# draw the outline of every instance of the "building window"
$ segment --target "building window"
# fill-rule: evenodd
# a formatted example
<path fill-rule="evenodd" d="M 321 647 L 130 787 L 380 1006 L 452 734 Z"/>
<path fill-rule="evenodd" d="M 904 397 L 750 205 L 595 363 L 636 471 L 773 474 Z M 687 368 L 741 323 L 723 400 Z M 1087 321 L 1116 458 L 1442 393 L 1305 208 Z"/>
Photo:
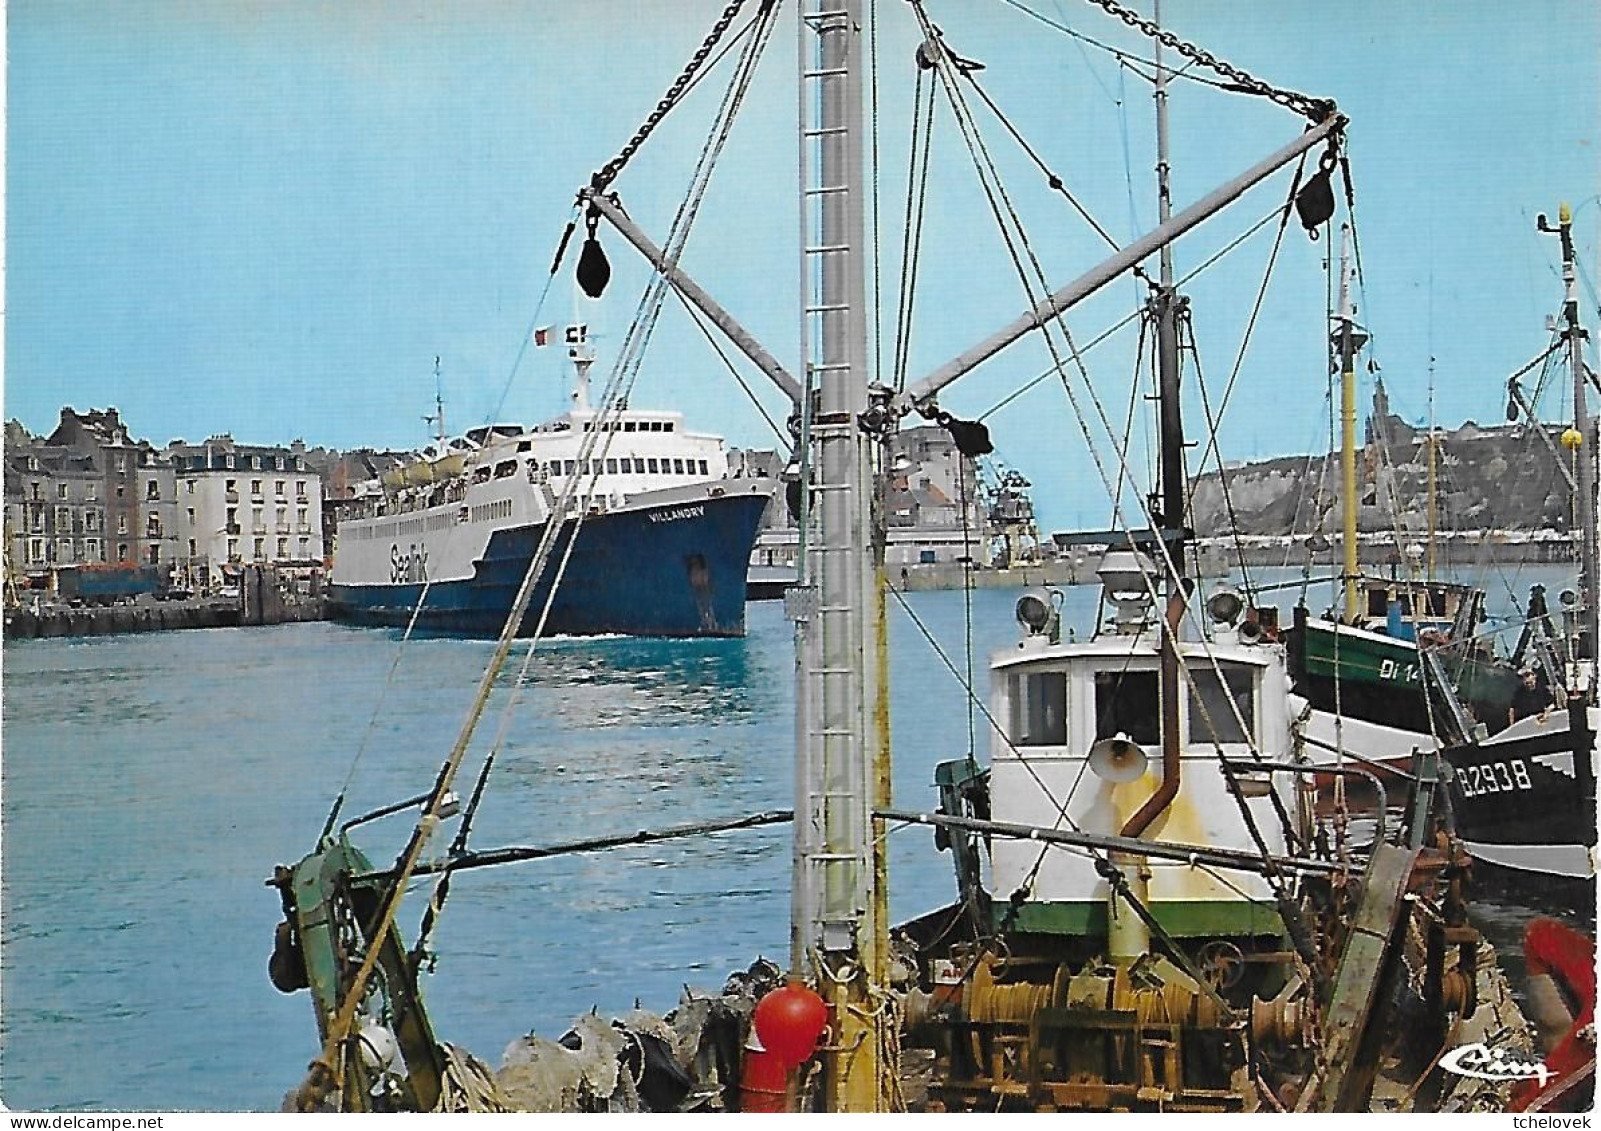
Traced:
<path fill-rule="evenodd" d="M 252 515 L 253 527 L 257 530 L 264 529 L 265 525 L 264 520 L 264 508 L 255 506 L 252 510 Z"/>
<path fill-rule="evenodd" d="M 147 537 L 158 538 L 162 535 L 160 517 L 152 514 L 147 521 Z"/>
<path fill-rule="evenodd" d="M 187 515 L 188 521 L 191 526 L 196 522 L 196 513 L 195 508 L 191 507 L 187 509 Z"/>
<path fill-rule="evenodd" d="M 147 500 L 160 500 L 160 490 L 159 483 L 154 480 L 150 480 L 147 486 Z"/>
<path fill-rule="evenodd" d="M 99 540 L 93 538 L 85 539 L 85 555 L 87 560 L 92 561 L 96 561 L 100 560 L 101 551 Z"/>
<path fill-rule="evenodd" d="M 159 564 L 160 558 L 160 546 L 153 545 L 149 547 L 148 554 L 149 564 L 153 566 Z"/>
<path fill-rule="evenodd" d="M 297 510 L 297 524 L 299 528 L 304 529 L 308 527 L 308 509 L 300 506 Z"/>
<path fill-rule="evenodd" d="M 296 493 L 297 497 L 303 499 L 307 497 L 306 484 L 305 480 L 296 480 Z"/>
<path fill-rule="evenodd" d="M 251 480 L 251 494 L 258 496 L 262 494 L 262 480 Z"/>
<path fill-rule="evenodd" d="M 189 557 L 193 558 L 197 556 L 197 541 L 194 539 L 188 539 L 188 551 Z"/>
<path fill-rule="evenodd" d="M 29 541 L 29 560 L 32 562 L 40 562 L 44 561 L 44 540 L 39 538 L 34 538 Z"/>
<path fill-rule="evenodd" d="M 118 483 L 115 489 L 115 494 L 116 498 L 121 499 L 125 497 L 125 484 Z"/>
<path fill-rule="evenodd" d="M 239 556 L 238 549 L 238 538 L 228 538 L 226 544 L 227 557 L 229 561 L 237 561 Z"/>
<path fill-rule="evenodd" d="M 72 540 L 67 538 L 57 540 L 56 555 L 56 562 L 61 563 L 69 563 L 75 560 Z"/>
<path fill-rule="evenodd" d="M 277 538 L 277 558 L 281 560 L 288 558 L 288 539 L 284 537 Z"/>
<path fill-rule="evenodd" d="M 58 484 L 57 492 L 58 498 L 63 499 L 68 498 L 68 485 L 65 481 Z"/>
<path fill-rule="evenodd" d="M 194 480 L 189 480 L 186 485 L 188 494 L 194 494 L 196 490 L 196 484 Z"/>
<path fill-rule="evenodd" d="M 128 532 L 128 523 L 126 514 L 119 514 L 117 522 L 117 533 L 120 535 L 126 535 Z"/>
<path fill-rule="evenodd" d="M 30 483 L 31 489 L 31 497 L 35 500 L 41 499 L 41 484 L 37 482 Z"/>
<path fill-rule="evenodd" d="M 253 556 L 255 560 L 263 560 L 265 553 L 265 538 L 258 537 L 253 539 Z"/>
<path fill-rule="evenodd" d="M 39 462 L 36 456 L 27 456 L 27 470 L 35 472 L 39 470 Z"/>
<path fill-rule="evenodd" d="M 120 562 L 129 560 L 128 547 L 127 543 L 118 543 L 117 561 Z"/>
<path fill-rule="evenodd" d="M 299 552 L 299 556 L 302 560 L 310 558 L 309 545 L 309 539 L 304 537 L 298 538 Z"/>
<path fill-rule="evenodd" d="M 56 507 L 55 526 L 58 533 L 70 529 L 72 517 L 71 507 Z"/>
<path fill-rule="evenodd" d="M 275 483 L 275 495 L 279 497 L 284 497 L 286 483 L 282 480 L 277 480 Z"/>
<path fill-rule="evenodd" d="M 224 464 L 226 469 L 231 470 L 235 469 L 235 457 L 232 453 L 225 456 Z M 232 489 L 231 480 L 230 482 L 230 489 Z"/>
<path fill-rule="evenodd" d="M 85 531 L 95 531 L 99 529 L 100 523 L 100 516 L 98 511 L 91 509 L 87 509 L 84 514 L 83 524 Z"/>
<path fill-rule="evenodd" d="M 116 462 L 116 470 L 118 474 L 126 474 L 128 470 L 128 463 L 126 455 L 118 455 Z"/>

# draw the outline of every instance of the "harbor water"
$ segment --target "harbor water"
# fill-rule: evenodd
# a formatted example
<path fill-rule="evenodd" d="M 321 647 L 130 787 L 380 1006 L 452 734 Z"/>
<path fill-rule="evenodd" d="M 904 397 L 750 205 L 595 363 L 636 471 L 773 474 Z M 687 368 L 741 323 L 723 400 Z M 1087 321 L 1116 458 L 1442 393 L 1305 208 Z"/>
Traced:
<path fill-rule="evenodd" d="M 428 788 L 459 730 L 493 642 L 432 638 L 401 643 L 398 632 L 312 623 L 62 640 L 8 641 L 4 650 L 0 852 L 0 1102 L 13 1111 L 276 1110 L 318 1049 L 308 994 L 280 995 L 265 973 L 280 901 L 265 879 L 309 851 L 342 789 L 341 821 Z M 791 807 L 793 799 L 793 629 L 779 601 L 751 604 L 744 640 L 572 639 L 541 643 L 518 693 L 519 645 L 497 687 L 457 789 L 466 797 L 483 754 L 499 739 L 496 763 L 470 846 L 543 845 Z M 714 991 L 759 955 L 786 960 L 791 830 L 778 826 L 541 860 L 458 875 L 432 945 L 439 961 L 424 990 L 439 1036 L 495 1064 L 508 1042 L 531 1031 L 558 1038 L 580 1012 L 672 1009 L 687 986 Z M 988 746 L 984 716 L 969 712 L 957 675 L 971 670 L 984 699 L 988 654 L 1017 640 L 1013 591 L 921 592 L 890 600 L 896 805 L 932 809 L 934 764 Z M 951 901 L 951 864 L 924 827 L 891 832 L 892 917 L 905 919 Z M 362 828 L 358 840 L 376 863 L 391 860 L 412 826 L 409 813 Z M 1090 625 L 1098 592 L 1089 585 L 1066 590 L 1065 624 Z M 408 941 L 414 938 L 428 887 L 416 886 L 399 919 Z M 1498 908 L 1514 938 L 1518 909 Z"/>

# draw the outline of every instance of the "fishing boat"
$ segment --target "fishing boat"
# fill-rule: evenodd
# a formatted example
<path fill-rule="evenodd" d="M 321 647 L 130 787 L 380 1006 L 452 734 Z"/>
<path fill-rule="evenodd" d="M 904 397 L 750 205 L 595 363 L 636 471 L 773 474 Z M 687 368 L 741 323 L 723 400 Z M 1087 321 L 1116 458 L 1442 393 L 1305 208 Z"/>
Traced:
<path fill-rule="evenodd" d="M 781 387 L 794 403 L 801 556 L 784 608 L 796 631 L 795 810 L 563 845 L 472 852 L 466 841 L 494 757 L 490 754 L 464 807 L 453 786 L 557 535 L 546 525 L 461 732 L 428 792 L 343 822 L 337 801 L 313 852 L 272 877 L 285 911 L 269 968 L 279 989 L 311 988 L 321 1048 L 293 1101 L 298 1108 L 503 1110 L 507 1080 L 562 1054 L 523 1041 L 497 1073 L 438 1042 L 418 984 L 451 878 L 473 868 L 792 819 L 794 851 L 787 971 L 752 966 L 720 998 L 736 1052 L 707 1059 L 708 1026 L 679 1026 L 706 1003 L 687 1001 L 671 1027 L 586 1019 L 554 1045 L 609 1060 L 614 1087 L 661 1110 L 693 1103 L 759 1110 L 1411 1110 L 1441 1102 L 1504 1109 L 1511 1073 L 1435 1071 L 1457 1040 L 1525 1057 L 1530 1036 L 1485 943 L 1465 919 L 1461 869 L 1427 773 L 1407 801 L 1408 818 L 1359 843 L 1346 827 L 1321 825 L 1302 784 L 1312 768 L 1296 738 L 1284 644 L 1266 638 L 1235 593 L 1203 594 L 1189 570 L 1179 384 L 1187 310 L 1166 249 L 1250 188 L 1316 153 L 1317 168 L 1285 200 L 1309 231 L 1327 231 L 1346 120 L 1331 102 L 1268 85 L 1109 0 L 1095 3 L 1200 66 L 1302 118 L 1281 148 L 1179 213 L 1163 203 L 1159 225 L 1061 288 L 1035 294 L 1019 317 L 920 380 L 891 387 L 868 379 L 863 105 L 869 25 L 858 0 L 812 0 L 799 15 L 803 280 L 800 380 L 759 347 L 685 270 L 681 227 L 658 247 L 619 204 L 615 176 L 718 51 L 742 5 L 733 0 L 644 128 L 578 195 L 588 231 L 575 272 L 592 297 L 610 278 L 599 225 L 636 247 L 671 288 Z M 1018 605 L 1023 641 L 992 660 L 988 700 L 989 766 L 976 751 L 941 768 L 942 812 L 916 814 L 891 805 L 885 528 L 876 514 L 889 435 L 913 413 L 944 427 L 964 456 L 990 450 L 987 428 L 940 408 L 941 391 L 1023 337 L 1060 333 L 1064 312 L 1132 271 L 1147 285 L 1158 356 L 1159 482 L 1139 525 L 1109 533 L 1102 577 L 1112 616 L 1083 639 L 1062 629 L 1055 597 L 1030 593 Z M 908 821 L 931 825 L 956 862 L 958 901 L 891 932 L 886 832 Z M 916 0 L 917 50 L 899 56 L 951 101 L 978 68 Z M 353 838 L 366 821 L 412 809 L 419 820 L 392 865 L 373 866 Z M 745 29 L 726 112 L 732 114 L 772 26 L 776 4 L 761 4 Z M 395 925 L 404 893 L 423 876 L 436 876 L 417 943 L 406 947 Z M 1165 70 L 1157 47 L 1158 138 L 1165 136 Z M 442 857 L 428 845 L 446 820 L 462 822 Z M 1159 278 L 1142 266 L 1160 254 Z"/>
<path fill-rule="evenodd" d="M 1443 752 L 1452 772 L 1457 828 L 1481 870 L 1501 881 L 1542 888 L 1580 910 L 1593 931 L 1595 911 L 1597 821 L 1596 778 L 1601 762 L 1596 653 L 1601 585 L 1597 563 L 1597 435 L 1589 408 L 1583 344 L 1587 336 L 1579 318 L 1571 213 L 1564 203 L 1555 229 L 1540 214 L 1540 229 L 1560 236 L 1565 287 L 1563 324 L 1549 353 L 1565 354 L 1572 376 L 1572 426 L 1563 432 L 1562 444 L 1573 455 L 1574 529 L 1580 568 L 1580 590 L 1561 594 L 1559 617 L 1549 615 L 1541 592 L 1531 596 L 1531 627 L 1519 644 L 1528 647 L 1531 690 L 1540 689 L 1532 710 L 1492 736 L 1471 729 Z"/>
<path fill-rule="evenodd" d="M 722 437 L 687 430 L 682 413 L 623 408 L 600 414 L 589 403 L 589 372 L 596 359 L 583 325 L 566 332 L 576 377 L 573 409 L 539 426 L 485 425 L 449 441 L 442 432 L 427 452 L 367 485 L 352 512 L 340 522 L 328 597 L 332 618 L 359 624 L 412 627 L 428 632 L 493 637 L 502 630 L 546 527 L 559 528 L 562 538 L 539 581 L 541 588 L 519 628 L 520 635 L 546 633 L 697 637 L 738 636 L 744 633 L 747 570 L 758 526 L 773 494 L 768 480 L 731 477 Z"/>
<path fill-rule="evenodd" d="M 1516 648 L 1501 656 L 1481 629 L 1485 594 L 1476 587 L 1424 577 L 1373 578 L 1357 572 L 1354 509 L 1347 501 L 1343 614 L 1316 618 L 1301 606 L 1288 637 L 1293 690 L 1305 701 L 1301 724 L 1304 739 L 1324 764 L 1349 758 L 1396 783 L 1414 772 L 1420 751 L 1441 750 L 1449 767 L 1454 817 L 1463 845 L 1478 865 L 1481 881 L 1538 888 L 1575 908 L 1586 923 L 1593 923 L 1596 827 L 1597 715 L 1593 658 L 1595 499 L 1594 442 L 1587 449 L 1581 438 L 1592 434 L 1583 377 L 1573 384 L 1573 423 L 1561 440 L 1573 457 L 1573 470 L 1557 464 L 1573 491 L 1580 592 L 1564 591 L 1557 612 L 1548 608 L 1544 586 L 1532 587 Z M 1566 259 L 1565 328 L 1533 364 L 1564 355 L 1573 372 L 1585 372 L 1573 279 L 1571 217 L 1564 205 L 1558 227 Z M 1518 387 L 1517 373 L 1509 381 L 1511 404 L 1544 439 L 1547 433 Z M 1346 500 L 1357 494 L 1348 480 Z"/>

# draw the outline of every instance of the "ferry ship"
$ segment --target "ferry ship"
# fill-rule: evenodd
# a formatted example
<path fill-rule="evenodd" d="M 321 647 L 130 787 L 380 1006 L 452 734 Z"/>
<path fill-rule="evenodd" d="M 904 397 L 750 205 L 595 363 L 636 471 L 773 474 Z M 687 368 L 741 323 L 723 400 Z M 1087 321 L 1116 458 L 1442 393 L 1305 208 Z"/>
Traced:
<path fill-rule="evenodd" d="M 573 410 L 532 429 L 514 425 L 484 425 L 448 442 L 440 439 L 417 459 L 366 485 L 353 514 L 340 522 L 331 575 L 329 604 L 334 619 L 357 624 L 413 627 L 432 633 L 492 637 L 501 633 L 548 523 L 562 523 L 518 632 L 533 635 L 548 603 L 545 634 L 720 637 L 743 636 L 748 564 L 756 532 L 774 489 L 771 479 L 731 477 L 722 437 L 687 430 L 681 412 L 622 409 L 600 412 L 588 406 L 588 371 L 595 358 L 578 327 L 568 332 L 577 378 Z"/>

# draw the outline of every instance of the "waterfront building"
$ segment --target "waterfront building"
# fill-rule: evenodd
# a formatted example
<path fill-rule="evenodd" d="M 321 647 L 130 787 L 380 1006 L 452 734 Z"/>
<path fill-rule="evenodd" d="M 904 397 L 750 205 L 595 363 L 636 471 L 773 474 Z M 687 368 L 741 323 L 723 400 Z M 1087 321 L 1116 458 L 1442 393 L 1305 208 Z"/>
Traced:
<path fill-rule="evenodd" d="M 978 461 L 960 454 L 946 429 L 933 424 L 902 429 L 891 437 L 889 449 L 891 488 L 886 504 L 885 522 L 887 529 L 886 565 L 897 567 L 958 563 L 970 556 L 976 564 L 987 564 L 986 547 L 993 535 L 987 519 Z M 798 548 L 797 524 L 781 491 L 770 506 L 761 526 L 752 559 L 752 567 L 794 569 Z M 769 451 L 730 451 L 731 475 L 779 476 L 785 473 L 778 455 Z"/>
<path fill-rule="evenodd" d="M 324 561 L 321 479 L 307 462 L 305 445 L 298 441 L 288 447 L 239 444 L 229 434 L 220 434 L 196 446 L 175 439 L 164 452 L 173 468 L 176 502 L 174 512 L 180 569 L 193 583 L 204 586 L 223 585 L 235 579 L 246 563 L 320 569 Z"/>
<path fill-rule="evenodd" d="M 141 441 L 138 446 L 135 476 L 135 489 L 140 509 L 138 534 L 141 551 L 139 562 L 157 567 L 161 577 L 170 577 L 176 568 L 181 570 L 181 547 L 178 528 L 178 507 L 176 474 L 170 459 L 147 442 Z"/>
<path fill-rule="evenodd" d="M 104 474 L 97 457 L 45 444 L 33 437 L 17 437 L 8 426 L 5 459 L 5 517 L 8 554 L 13 577 L 42 577 L 55 567 L 105 561 Z"/>
<path fill-rule="evenodd" d="M 44 440 L 44 447 L 62 450 L 73 463 L 86 467 L 89 460 L 100 475 L 100 488 L 85 502 L 83 541 L 74 562 L 146 563 L 149 559 L 138 484 L 139 445 L 133 441 L 116 408 L 79 412 L 64 406 L 56 429 Z M 58 555 L 57 564 L 69 564 Z"/>

